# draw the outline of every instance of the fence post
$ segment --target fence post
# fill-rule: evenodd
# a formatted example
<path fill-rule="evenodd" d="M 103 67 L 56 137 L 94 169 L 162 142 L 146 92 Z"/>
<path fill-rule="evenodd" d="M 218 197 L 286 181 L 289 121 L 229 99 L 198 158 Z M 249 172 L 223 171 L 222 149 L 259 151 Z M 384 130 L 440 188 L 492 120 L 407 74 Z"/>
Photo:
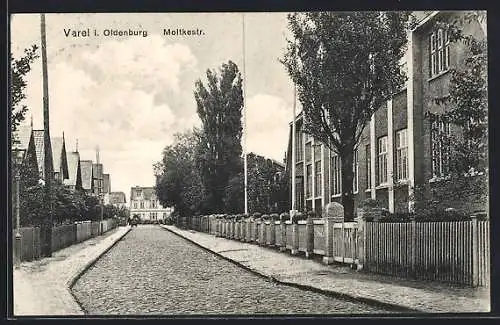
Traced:
<path fill-rule="evenodd" d="M 331 264 L 334 262 L 333 249 L 333 231 L 334 219 L 332 218 L 324 218 L 325 222 L 324 224 L 325 230 L 325 255 L 323 258 L 323 263 L 326 264 Z"/>
<path fill-rule="evenodd" d="M 292 255 L 297 255 L 299 252 L 298 248 L 299 246 L 299 236 L 298 225 L 295 220 L 294 223 L 292 225 L 292 243 L 293 241 L 291 252 Z"/>
<path fill-rule="evenodd" d="M 281 241 L 279 249 L 281 253 L 282 252 L 286 251 L 286 239 L 287 241 L 286 234 L 286 223 L 285 221 L 289 218 L 288 214 L 284 213 L 283 212 L 280 216 L 280 221 Z"/>
<path fill-rule="evenodd" d="M 471 216 L 472 230 L 472 286 L 474 287 L 478 286 L 479 282 L 479 258 L 478 235 L 478 227 L 477 216 Z"/>
<path fill-rule="evenodd" d="M 306 249 L 305 254 L 306 258 L 310 258 L 313 253 L 314 247 L 314 230 L 313 221 L 312 217 L 308 217 L 306 220 Z"/>
<path fill-rule="evenodd" d="M 365 263 L 366 255 L 365 246 L 366 248 L 366 221 L 364 218 L 364 211 L 361 207 L 358 210 L 357 224 L 356 237 L 356 244 L 357 248 L 355 262 L 358 270 L 362 270 Z"/>
<path fill-rule="evenodd" d="M 414 277 L 416 277 L 416 243 L 417 245 L 416 236 L 416 221 L 414 217 L 411 223 L 411 265 L 410 274 Z"/>

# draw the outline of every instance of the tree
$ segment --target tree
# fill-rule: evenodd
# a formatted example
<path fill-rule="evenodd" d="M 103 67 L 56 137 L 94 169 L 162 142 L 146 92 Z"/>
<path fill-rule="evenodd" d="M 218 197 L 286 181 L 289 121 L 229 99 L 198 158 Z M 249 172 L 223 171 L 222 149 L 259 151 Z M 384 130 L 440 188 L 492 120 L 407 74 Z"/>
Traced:
<path fill-rule="evenodd" d="M 166 147 L 163 152 L 162 161 L 155 164 L 156 187 L 156 193 L 160 202 L 164 206 L 173 206 L 176 212 L 182 217 L 187 217 L 199 211 L 202 200 L 202 190 L 200 173 L 196 166 L 195 156 L 200 142 L 200 135 L 198 130 L 194 129 L 184 133 L 177 133 L 173 144 Z"/>
<path fill-rule="evenodd" d="M 29 110 L 27 106 L 22 104 L 22 102 L 26 97 L 24 92 L 27 85 L 26 76 L 31 69 L 31 64 L 39 57 L 37 53 L 38 47 L 35 45 L 24 51 L 25 55 L 19 59 L 14 59 L 11 54 L 11 103 L 12 107 L 11 116 L 11 124 L 12 132 L 16 131 L 18 126 L 25 118 L 25 113 Z"/>
<path fill-rule="evenodd" d="M 288 207 L 288 193 L 284 167 L 279 166 L 276 162 L 259 155 L 250 152 L 247 157 L 248 163 L 248 207 L 249 213 L 257 212 L 262 213 L 277 213 L 285 211 Z M 244 187 L 243 189 L 244 175 L 242 171 L 230 180 L 225 196 L 226 208 L 225 212 L 232 213 L 240 213 L 244 204 Z"/>
<path fill-rule="evenodd" d="M 224 208 L 224 194 L 231 178 L 235 177 L 241 170 L 241 156 L 242 152 L 241 141 L 242 132 L 241 119 L 241 112 L 243 105 L 242 82 L 241 75 L 236 64 L 229 60 L 228 64 L 223 64 L 218 75 L 215 71 L 207 70 L 207 83 L 206 87 L 200 79 L 196 81 L 194 94 L 197 105 L 197 112 L 202 122 L 202 130 L 201 143 L 198 153 L 197 165 L 201 172 L 201 179 L 203 186 L 205 201 L 205 213 L 222 212 Z"/>
<path fill-rule="evenodd" d="M 435 98 L 436 103 L 444 108 L 444 112 L 440 115 L 427 113 L 426 117 L 431 124 L 437 126 L 439 121 L 448 123 L 453 131 L 449 134 L 441 133 L 437 136 L 439 141 L 446 144 L 449 156 L 447 165 L 448 171 L 447 179 L 443 179 L 435 183 L 431 189 L 430 199 L 423 198 L 422 205 L 429 206 L 429 201 L 433 201 L 442 209 L 451 203 L 459 210 L 466 213 L 474 213 L 469 209 L 470 203 L 484 207 L 488 196 L 488 180 L 486 176 L 488 169 L 488 73 L 487 43 L 486 38 L 480 39 L 466 32 L 468 26 L 479 23 L 484 19 L 483 12 L 468 12 L 457 17 L 445 16 L 438 21 L 437 26 L 447 31 L 451 43 L 461 43 L 465 45 L 466 55 L 464 62 L 459 63 L 456 68 L 450 68 L 451 77 L 447 96 Z"/>
<path fill-rule="evenodd" d="M 281 60 L 297 87 L 298 97 L 302 105 L 304 114 L 304 131 L 323 143 L 340 157 L 342 168 L 342 203 L 344 207 L 344 217 L 347 222 L 354 218 L 353 182 L 353 155 L 365 126 L 375 112 L 406 80 L 398 64 L 404 54 L 407 41 L 407 30 L 413 22 L 409 12 L 374 12 L 314 12 L 289 14 L 288 19 L 293 38 L 288 41 L 287 51 Z"/>

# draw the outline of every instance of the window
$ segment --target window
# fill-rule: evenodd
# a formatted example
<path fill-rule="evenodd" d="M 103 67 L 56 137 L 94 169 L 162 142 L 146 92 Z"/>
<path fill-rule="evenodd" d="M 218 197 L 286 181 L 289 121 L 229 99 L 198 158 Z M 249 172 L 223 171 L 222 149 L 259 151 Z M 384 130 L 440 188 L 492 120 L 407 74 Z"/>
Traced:
<path fill-rule="evenodd" d="M 136 202 L 134 202 L 134 209 L 137 209 L 138 207 L 138 203 Z"/>
<path fill-rule="evenodd" d="M 448 32 L 442 29 L 439 29 L 430 35 L 430 75 L 431 77 L 448 70 L 450 63 L 450 57 L 449 44 L 450 44 Z"/>
<path fill-rule="evenodd" d="M 166 219 L 167 218 L 167 214 L 165 213 L 163 213 L 163 219 Z"/>
<path fill-rule="evenodd" d="M 303 160 L 303 149 L 302 136 L 302 132 L 298 131 L 297 130 L 295 139 L 296 151 L 296 161 L 299 162 Z"/>
<path fill-rule="evenodd" d="M 303 185 L 303 177 L 297 177 L 296 182 L 296 190 L 295 201 L 296 203 L 295 208 L 300 211 L 301 210 L 302 210 L 304 206 L 303 201 L 304 188 Z"/>
<path fill-rule="evenodd" d="M 312 165 L 310 164 L 309 163 L 306 167 L 306 173 L 307 177 L 306 182 L 306 197 L 310 198 L 312 194 Z"/>
<path fill-rule="evenodd" d="M 322 176 L 321 167 L 321 161 L 316 161 L 315 164 L 315 197 L 320 196 L 321 194 L 321 174 Z"/>
<path fill-rule="evenodd" d="M 151 201 L 151 206 L 152 208 L 156 208 L 156 201 L 154 200 Z"/>
<path fill-rule="evenodd" d="M 449 172 L 450 149 L 449 142 L 450 128 L 450 124 L 444 121 L 441 117 L 437 116 L 431 122 L 431 144 L 432 166 L 433 177 L 442 177 L 446 176 Z"/>
<path fill-rule="evenodd" d="M 312 141 L 312 136 L 310 134 L 306 133 L 304 133 L 305 135 L 305 142 L 307 143 L 311 141 Z"/>
<path fill-rule="evenodd" d="M 408 177 L 408 146 L 407 133 L 407 129 L 403 129 L 396 132 L 396 180 L 406 180 Z"/>
<path fill-rule="evenodd" d="M 144 201 L 141 201 L 140 204 L 140 208 L 143 209 L 144 209 Z"/>
<path fill-rule="evenodd" d="M 331 190 L 332 196 L 341 194 L 341 161 L 339 156 L 335 154 L 332 153 L 331 160 Z"/>
<path fill-rule="evenodd" d="M 369 144 L 365 146 L 366 166 L 366 176 L 367 174 L 366 185 L 367 189 L 370 189 L 371 187 L 371 148 Z"/>
<path fill-rule="evenodd" d="M 353 193 L 357 193 L 358 191 L 358 151 L 359 150 L 355 149 L 353 155 Z"/>
<path fill-rule="evenodd" d="M 305 146 L 305 158 L 307 163 L 311 162 L 312 156 L 312 148 L 311 143 L 307 143 Z"/>
<path fill-rule="evenodd" d="M 384 136 L 378 139 L 378 183 L 379 185 L 387 183 L 387 136 Z"/>

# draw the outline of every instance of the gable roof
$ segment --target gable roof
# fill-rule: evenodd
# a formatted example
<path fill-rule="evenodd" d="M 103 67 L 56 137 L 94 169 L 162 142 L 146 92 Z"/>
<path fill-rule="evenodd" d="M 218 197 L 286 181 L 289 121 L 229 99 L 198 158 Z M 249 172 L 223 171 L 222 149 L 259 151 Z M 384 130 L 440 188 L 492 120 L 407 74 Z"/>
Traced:
<path fill-rule="evenodd" d="M 138 199 L 141 197 L 141 193 L 142 195 L 144 200 L 150 200 L 153 198 L 151 197 L 156 197 L 155 187 L 140 187 L 136 186 L 131 188 L 131 195 L 130 200 Z"/>
<path fill-rule="evenodd" d="M 68 166 L 69 177 L 68 179 L 64 179 L 64 185 L 72 186 L 76 186 L 77 181 L 78 169 L 80 158 L 79 152 L 67 152 L 67 156 Z"/>
<path fill-rule="evenodd" d="M 110 205 L 111 204 L 126 203 L 126 198 L 125 193 L 121 192 L 111 192 L 109 196 Z"/>
<path fill-rule="evenodd" d="M 93 164 L 91 160 L 81 160 L 80 163 L 81 167 L 81 171 L 82 185 L 83 189 L 88 190 L 92 189 L 92 179 L 93 175 L 92 171 Z"/>
<path fill-rule="evenodd" d="M 64 145 L 64 138 L 62 137 L 53 137 L 52 139 L 51 137 L 52 147 L 53 165 L 54 171 L 59 172 L 59 171 L 62 166 L 63 162 L 62 153 Z"/>
<path fill-rule="evenodd" d="M 37 161 L 40 174 L 42 178 L 45 176 L 45 153 L 44 134 L 44 130 L 33 130 L 33 135 L 35 147 Z M 49 149 L 51 160 L 49 163 L 50 168 L 53 170 L 53 156 L 51 150 Z M 50 147 L 52 146 L 49 142 Z"/>

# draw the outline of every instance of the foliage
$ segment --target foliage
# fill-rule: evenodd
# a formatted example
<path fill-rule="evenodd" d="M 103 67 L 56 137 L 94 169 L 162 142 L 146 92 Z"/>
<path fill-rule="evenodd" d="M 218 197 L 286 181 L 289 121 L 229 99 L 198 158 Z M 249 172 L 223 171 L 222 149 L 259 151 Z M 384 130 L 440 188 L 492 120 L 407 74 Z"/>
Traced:
<path fill-rule="evenodd" d="M 181 217 L 185 217 L 190 216 L 200 209 L 203 202 L 201 177 L 200 172 L 196 165 L 196 156 L 200 142 L 200 132 L 195 129 L 182 133 L 177 133 L 173 144 L 166 147 L 163 152 L 162 161 L 155 164 L 156 186 L 156 193 L 162 205 L 174 207 L 176 213 Z"/>
<path fill-rule="evenodd" d="M 18 59 L 14 59 L 11 54 L 11 103 L 12 107 L 11 116 L 11 122 L 12 132 L 16 131 L 18 126 L 25 118 L 25 114 L 28 110 L 28 106 L 20 104 L 26 97 L 24 92 L 27 85 L 26 80 L 26 75 L 30 72 L 32 63 L 39 57 L 37 53 L 38 47 L 34 45 L 30 48 L 24 50 L 25 55 Z"/>
<path fill-rule="evenodd" d="M 344 207 L 344 217 L 347 222 L 352 220 L 354 211 L 353 188 L 353 154 L 366 124 L 377 109 L 396 91 L 403 85 L 405 78 L 399 67 L 399 61 L 404 56 L 407 39 L 406 32 L 413 22 L 408 12 L 315 12 L 293 13 L 288 16 L 289 26 L 294 38 L 288 41 L 288 48 L 282 60 L 298 90 L 298 96 L 303 108 L 304 116 L 304 131 L 323 143 L 340 156 L 342 164 L 342 203 Z"/>
<path fill-rule="evenodd" d="M 247 186 L 248 209 L 249 213 L 259 212 L 262 213 L 276 213 L 288 210 L 288 182 L 285 173 L 284 167 L 272 160 L 250 152 L 247 156 Z M 237 175 L 230 180 L 226 190 L 224 200 L 226 213 L 236 213 L 241 212 L 244 205 L 244 174 L 241 170 Z"/>
<path fill-rule="evenodd" d="M 205 202 L 204 213 L 221 213 L 224 209 L 224 196 L 230 180 L 234 183 L 234 178 L 241 169 L 241 155 L 242 151 L 241 144 L 242 129 L 241 122 L 241 112 L 243 105 L 242 80 L 237 65 L 230 60 L 227 64 L 223 64 L 218 75 L 215 71 L 207 70 L 207 85 L 205 86 L 201 80 L 196 81 L 194 94 L 197 105 L 197 112 L 202 122 L 201 144 L 198 149 L 197 165 L 201 173 L 201 179 L 203 186 Z"/>

